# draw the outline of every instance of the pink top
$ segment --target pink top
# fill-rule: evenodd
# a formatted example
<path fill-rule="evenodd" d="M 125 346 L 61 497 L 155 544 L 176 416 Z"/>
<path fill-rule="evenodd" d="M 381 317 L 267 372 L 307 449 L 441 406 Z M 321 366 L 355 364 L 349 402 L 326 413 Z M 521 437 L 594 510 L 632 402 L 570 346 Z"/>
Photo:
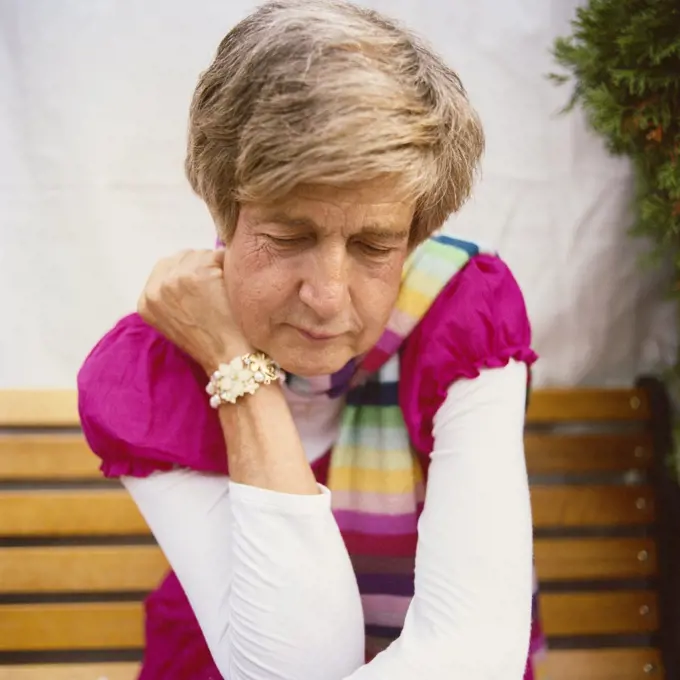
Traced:
<path fill-rule="evenodd" d="M 85 435 L 93 451 L 102 459 L 102 470 L 107 477 L 130 476 L 144 477 L 157 470 L 169 470 L 177 466 L 208 472 L 227 473 L 227 459 L 223 437 L 216 414 L 209 406 L 205 393 L 206 378 L 200 366 L 133 314 L 121 320 L 92 351 L 78 377 L 80 415 Z M 452 383 L 459 378 L 475 378 L 481 369 L 504 366 L 511 358 L 531 365 L 537 357 L 530 347 L 531 332 L 522 295 L 512 273 L 499 258 L 478 254 L 450 281 L 408 339 L 402 349 L 399 400 L 413 444 L 425 461 L 433 447 L 432 422 Z M 147 645 L 142 678 L 169 678 L 170 667 L 175 677 L 219 678 L 193 613 L 173 573 L 147 601 Z M 327 466 L 327 457 L 314 466 L 317 477 L 323 483 Z"/>
<path fill-rule="evenodd" d="M 106 477 L 146 476 L 154 471 L 180 466 L 206 472 L 227 473 L 226 449 L 218 418 L 205 397 L 206 375 L 193 360 L 149 326 L 137 314 L 122 319 L 92 350 L 78 375 L 79 409 L 84 433 L 91 448 L 102 460 L 101 469 Z M 538 357 L 530 348 L 531 331 L 522 294 L 510 270 L 498 257 L 478 254 L 450 281 L 406 341 L 402 351 L 399 399 L 413 444 L 420 453 L 427 457 L 433 446 L 432 421 L 451 384 L 460 378 L 475 378 L 481 369 L 504 366 L 512 358 L 531 365 Z"/>

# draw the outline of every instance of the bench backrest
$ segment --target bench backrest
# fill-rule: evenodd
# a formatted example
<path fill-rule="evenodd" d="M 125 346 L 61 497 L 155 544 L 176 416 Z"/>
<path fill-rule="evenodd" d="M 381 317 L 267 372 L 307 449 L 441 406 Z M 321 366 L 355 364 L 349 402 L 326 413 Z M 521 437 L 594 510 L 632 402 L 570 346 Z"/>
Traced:
<path fill-rule="evenodd" d="M 0 392 L 0 680 L 34 680 L 45 677 L 57 680 L 132 680 L 143 643 L 142 599 L 163 577 L 168 565 L 131 500 L 118 483 L 101 480 L 97 459 L 89 452 L 80 434 L 74 392 Z M 550 639 L 549 672 L 551 680 L 640 680 L 664 678 L 658 645 L 659 597 L 655 587 L 659 570 L 658 547 L 655 534 L 656 500 L 650 474 L 655 465 L 655 442 L 651 428 L 652 416 L 647 390 L 573 390 L 542 390 L 533 394 L 527 418 L 526 453 L 532 486 L 536 564 L 542 587 L 540 605 L 545 629 Z"/>
<path fill-rule="evenodd" d="M 656 583 L 659 567 L 659 554 L 655 528 L 657 513 L 654 474 L 657 447 L 653 431 L 649 392 L 645 390 L 578 390 L 544 390 L 533 395 L 527 418 L 525 449 L 532 488 L 536 563 L 541 589 L 541 615 L 550 646 L 549 676 L 551 680 L 639 680 L 664 677 L 661 654 L 657 647 L 660 624 L 659 601 Z"/>

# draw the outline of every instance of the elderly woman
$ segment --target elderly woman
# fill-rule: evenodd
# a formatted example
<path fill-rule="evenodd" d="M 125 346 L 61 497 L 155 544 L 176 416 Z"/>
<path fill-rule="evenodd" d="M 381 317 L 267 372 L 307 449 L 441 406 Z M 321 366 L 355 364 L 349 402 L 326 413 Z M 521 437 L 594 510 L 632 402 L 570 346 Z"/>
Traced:
<path fill-rule="evenodd" d="M 120 478 L 142 512 L 175 572 L 147 600 L 147 648 L 141 677 L 147 680 L 414 680 L 515 680 L 534 677 L 532 658 L 541 640 L 532 624 L 532 555 L 530 503 L 522 441 L 528 367 L 534 360 L 523 296 L 504 262 L 473 244 L 434 234 L 468 197 L 483 144 L 482 128 L 455 73 L 410 33 L 378 14 L 335 0 L 300 0 L 268 2 L 228 33 L 198 85 L 191 109 L 186 169 L 190 182 L 211 212 L 223 248 L 186 252 L 161 262 L 151 275 L 135 315 L 124 318 L 92 351 L 78 377 L 83 429 L 107 476 Z"/>

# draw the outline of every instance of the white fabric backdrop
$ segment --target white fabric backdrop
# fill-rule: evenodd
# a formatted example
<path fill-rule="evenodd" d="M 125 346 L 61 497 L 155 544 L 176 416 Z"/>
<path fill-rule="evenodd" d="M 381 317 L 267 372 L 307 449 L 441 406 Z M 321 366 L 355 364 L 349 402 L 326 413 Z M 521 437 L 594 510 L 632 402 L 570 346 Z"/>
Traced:
<path fill-rule="evenodd" d="M 198 73 L 207 66 L 222 35 L 254 5 L 245 0 L 0 0 L 0 300 L 2 304 L 0 343 L 0 387 L 71 387 L 83 357 L 100 335 L 133 306 L 147 274 L 156 258 L 185 247 L 203 247 L 212 242 L 212 226 L 203 205 L 191 194 L 182 172 L 187 107 Z M 589 134 L 580 115 L 557 116 L 569 93 L 544 79 L 553 66 L 548 50 L 554 36 L 566 33 L 577 0 L 375 0 L 365 3 L 394 14 L 427 36 L 459 71 L 485 123 L 488 139 L 484 175 L 473 200 L 446 229 L 496 245 L 513 268 L 525 292 L 534 327 L 536 350 L 543 356 L 536 369 L 537 384 L 628 383 L 640 372 L 672 361 L 676 338 L 673 308 L 662 302 L 658 275 L 642 274 L 637 261 L 642 246 L 626 236 L 631 179 L 627 163 L 607 156 L 598 139 Z"/>

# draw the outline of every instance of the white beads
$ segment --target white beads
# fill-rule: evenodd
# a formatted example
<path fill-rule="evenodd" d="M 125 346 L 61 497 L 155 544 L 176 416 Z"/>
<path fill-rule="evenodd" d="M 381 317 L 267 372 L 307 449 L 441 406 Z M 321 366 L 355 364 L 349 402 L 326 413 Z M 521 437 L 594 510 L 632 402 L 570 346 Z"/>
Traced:
<path fill-rule="evenodd" d="M 228 364 L 220 364 L 217 371 L 213 373 L 205 390 L 210 396 L 210 404 L 212 408 L 219 408 L 222 404 L 229 403 L 233 404 L 246 394 L 254 394 L 261 385 L 267 385 L 276 380 L 282 379 L 283 375 L 278 365 L 263 353 L 255 353 L 233 358 Z"/>

